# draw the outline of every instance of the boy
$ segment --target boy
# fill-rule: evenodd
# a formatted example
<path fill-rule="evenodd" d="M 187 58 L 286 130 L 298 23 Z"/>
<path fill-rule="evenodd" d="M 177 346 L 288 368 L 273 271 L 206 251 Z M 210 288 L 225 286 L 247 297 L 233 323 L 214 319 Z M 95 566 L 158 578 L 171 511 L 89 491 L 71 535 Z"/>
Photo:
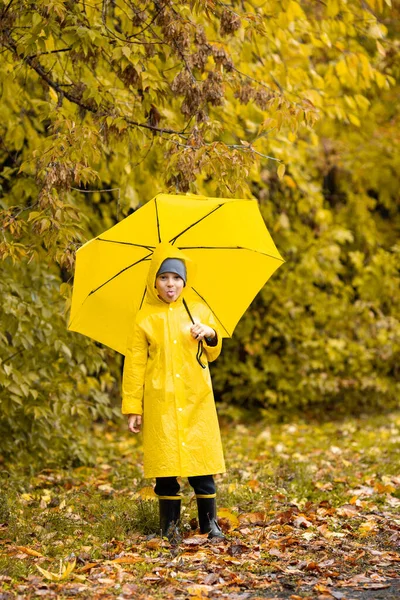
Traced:
<path fill-rule="evenodd" d="M 171 540 L 176 539 L 181 505 L 177 477 L 187 477 L 196 494 L 201 533 L 208 533 L 210 537 L 224 538 L 216 519 L 216 494 L 213 474 L 225 472 L 225 467 L 208 363 L 217 358 L 221 350 L 221 338 L 212 312 L 201 302 L 186 300 L 185 296 L 193 277 L 193 264 L 180 250 L 167 243 L 161 243 L 154 252 L 148 274 L 145 301 L 137 316 L 129 338 L 123 376 L 123 391 L 122 413 L 128 415 L 128 428 L 133 433 L 139 433 L 143 421 L 144 472 L 146 478 L 156 477 L 155 493 L 159 496 L 160 522 L 161 533 Z"/>

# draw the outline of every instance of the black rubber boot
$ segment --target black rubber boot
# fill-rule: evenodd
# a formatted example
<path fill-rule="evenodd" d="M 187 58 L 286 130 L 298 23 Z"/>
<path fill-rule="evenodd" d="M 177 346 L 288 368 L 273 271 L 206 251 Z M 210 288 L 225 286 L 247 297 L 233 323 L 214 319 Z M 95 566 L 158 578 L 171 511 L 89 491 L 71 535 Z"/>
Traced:
<path fill-rule="evenodd" d="M 221 529 L 218 524 L 216 516 L 216 497 L 202 497 L 196 496 L 198 509 L 199 524 L 201 533 L 208 533 L 208 538 L 217 538 L 226 539 Z"/>
<path fill-rule="evenodd" d="M 182 539 L 178 528 L 180 520 L 181 498 L 179 497 L 176 499 L 171 499 L 159 498 L 160 529 L 162 537 L 166 537 L 172 543 L 179 543 Z"/>

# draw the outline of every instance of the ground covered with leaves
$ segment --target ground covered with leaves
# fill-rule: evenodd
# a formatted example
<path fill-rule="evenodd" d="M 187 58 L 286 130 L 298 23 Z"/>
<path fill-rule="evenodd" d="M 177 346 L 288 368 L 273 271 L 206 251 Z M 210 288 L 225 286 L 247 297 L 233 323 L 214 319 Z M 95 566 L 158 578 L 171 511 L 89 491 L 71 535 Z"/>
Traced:
<path fill-rule="evenodd" d="M 287 598 L 294 600 L 310 598 L 365 599 L 398 598 L 400 593 L 400 467 L 399 463 L 400 431 L 400 413 L 376 417 L 350 418 L 343 421 L 320 424 L 301 422 L 271 426 L 264 422 L 250 424 L 226 422 L 222 429 L 228 472 L 217 478 L 220 523 L 226 534 L 226 540 L 209 540 L 196 529 L 196 501 L 187 483 L 183 480 L 182 544 L 173 545 L 161 539 L 158 529 L 158 506 L 149 481 L 143 479 L 140 439 L 111 424 L 98 429 L 96 434 L 104 439 L 104 450 L 93 467 L 78 467 L 67 470 L 48 469 L 27 477 L 3 464 L 0 499 L 1 546 L 0 569 L 0 599 L 47 597 L 62 598 L 217 598 L 233 600 L 264 598 Z"/>

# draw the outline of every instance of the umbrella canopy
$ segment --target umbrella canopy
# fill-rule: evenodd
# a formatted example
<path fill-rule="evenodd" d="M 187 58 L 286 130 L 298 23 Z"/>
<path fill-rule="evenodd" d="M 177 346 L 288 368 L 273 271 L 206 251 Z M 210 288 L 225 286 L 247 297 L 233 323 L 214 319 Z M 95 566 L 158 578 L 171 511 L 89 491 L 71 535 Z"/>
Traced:
<path fill-rule="evenodd" d="M 126 349 L 127 333 L 136 314 L 145 300 L 147 275 L 153 254 L 159 244 L 167 242 L 179 249 L 197 266 L 194 284 L 185 292 L 185 297 L 203 301 L 212 311 L 220 325 L 223 337 L 230 337 L 237 323 L 255 296 L 283 261 L 265 225 L 256 200 L 243 200 L 160 194 L 134 213 L 102 234 L 83 245 L 77 252 L 74 284 L 69 329 L 86 335 L 124 354 Z"/>

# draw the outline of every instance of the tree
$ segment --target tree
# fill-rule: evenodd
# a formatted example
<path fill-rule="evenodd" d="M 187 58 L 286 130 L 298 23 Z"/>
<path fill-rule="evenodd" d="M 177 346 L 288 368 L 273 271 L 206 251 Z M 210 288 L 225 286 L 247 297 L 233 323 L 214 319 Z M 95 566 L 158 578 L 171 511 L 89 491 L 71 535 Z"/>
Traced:
<path fill-rule="evenodd" d="M 395 138 L 398 134 L 398 113 L 390 102 L 398 90 L 398 8 L 391 8 L 389 1 L 330 0 L 323 2 L 284 0 L 220 3 L 209 0 L 178 3 L 118 0 L 111 2 L 10 0 L 1 2 L 2 87 L 0 160 L 3 191 L 1 253 L 12 288 L 7 290 L 12 302 L 24 295 L 34 273 L 39 275 L 44 302 L 49 305 L 57 281 L 68 304 L 76 248 L 161 191 L 192 191 L 212 195 L 259 197 L 267 223 L 289 263 L 263 292 L 229 344 L 226 359 L 215 373 L 219 395 L 230 401 L 253 405 L 297 404 L 339 399 L 343 396 L 393 399 L 397 346 L 384 340 L 395 337 L 399 320 L 391 312 L 396 293 L 394 233 L 398 227 Z M 36 342 L 28 337 L 28 323 L 22 324 L 17 338 L 4 315 L 6 335 L 2 343 L 2 397 L 9 403 L 8 423 L 26 414 L 28 401 L 14 398 L 9 387 L 48 364 L 46 353 L 34 357 L 27 352 L 17 368 L 10 357 L 22 346 L 32 350 Z M 54 335 L 74 351 L 72 362 L 84 352 L 85 376 L 95 379 L 99 355 L 108 363 L 110 372 L 118 380 L 118 361 L 108 352 L 72 333 L 67 337 L 59 303 L 53 300 L 45 316 L 31 303 L 33 323 L 54 323 Z M 39 375 L 36 402 L 51 409 L 54 402 Z M 380 322 L 386 334 L 368 350 L 369 338 Z M 376 369 L 378 382 L 366 383 L 359 370 Z M 394 290 L 385 303 L 378 295 L 383 286 Z M 73 376 L 75 367 L 63 372 L 64 381 Z M 251 393 L 243 394 L 243 380 L 249 382 Z M 354 319 L 341 328 L 341 320 L 350 314 Z M 378 280 L 373 292 L 370 282 Z"/>

